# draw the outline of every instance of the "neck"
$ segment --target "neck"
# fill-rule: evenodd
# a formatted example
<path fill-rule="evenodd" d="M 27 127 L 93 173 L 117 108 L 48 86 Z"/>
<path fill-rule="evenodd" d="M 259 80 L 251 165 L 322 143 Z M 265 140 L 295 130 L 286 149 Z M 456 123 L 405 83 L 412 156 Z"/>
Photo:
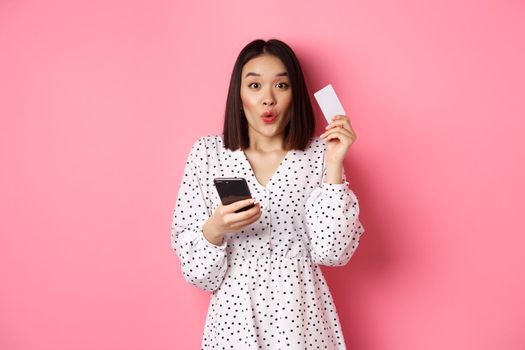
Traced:
<path fill-rule="evenodd" d="M 281 134 L 270 137 L 253 132 L 249 129 L 250 147 L 251 150 L 263 153 L 267 153 L 279 151 L 284 151 L 284 138 L 283 134 Z"/>

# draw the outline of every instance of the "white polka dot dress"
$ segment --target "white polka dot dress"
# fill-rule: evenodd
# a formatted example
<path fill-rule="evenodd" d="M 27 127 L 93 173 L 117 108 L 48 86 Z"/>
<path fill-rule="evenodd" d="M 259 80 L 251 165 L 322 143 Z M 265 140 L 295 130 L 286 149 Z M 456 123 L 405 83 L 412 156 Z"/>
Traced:
<path fill-rule="evenodd" d="M 344 339 L 333 300 L 319 265 L 344 266 L 355 252 L 364 229 L 358 218 L 359 210 L 358 200 L 344 177 L 344 184 L 329 184 L 322 182 L 325 175 L 325 141 L 314 137 L 305 151 L 292 150 L 288 152 L 265 187 L 258 182 L 242 149 L 232 151 L 224 148 L 221 134 L 200 137 L 193 145 L 186 164 L 173 215 L 171 245 L 180 259 L 182 271 L 186 281 L 203 290 L 212 292 L 202 339 L 202 349 L 346 349 Z M 205 239 L 200 228 L 221 202 L 213 183 L 215 177 L 246 177 L 252 196 L 261 203 L 262 215 L 258 221 L 240 231 L 226 234 L 221 246 L 214 245 Z"/>

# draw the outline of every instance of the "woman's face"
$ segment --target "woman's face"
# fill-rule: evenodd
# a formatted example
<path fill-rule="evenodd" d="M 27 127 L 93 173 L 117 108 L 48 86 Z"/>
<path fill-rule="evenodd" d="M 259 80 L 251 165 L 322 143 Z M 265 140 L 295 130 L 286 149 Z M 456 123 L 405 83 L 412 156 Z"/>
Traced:
<path fill-rule="evenodd" d="M 255 133 L 263 136 L 270 137 L 282 134 L 289 119 L 287 114 L 289 113 L 292 99 L 292 92 L 287 71 L 280 59 L 272 55 L 261 55 L 250 60 L 245 64 L 242 70 L 241 85 L 240 94 L 245 115 L 248 123 L 249 133 L 251 136 Z"/>

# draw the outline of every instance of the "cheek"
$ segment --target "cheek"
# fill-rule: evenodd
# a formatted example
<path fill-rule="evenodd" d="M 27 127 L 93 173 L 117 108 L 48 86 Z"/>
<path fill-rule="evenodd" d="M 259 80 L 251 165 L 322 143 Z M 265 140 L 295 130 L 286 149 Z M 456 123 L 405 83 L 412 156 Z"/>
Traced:
<path fill-rule="evenodd" d="M 240 92 L 240 95 L 241 101 L 244 105 L 246 100 L 245 92 L 244 94 L 242 89 Z"/>
<path fill-rule="evenodd" d="M 284 96 L 282 101 L 284 106 L 286 106 L 286 108 L 289 108 L 291 106 L 292 100 L 292 95 L 290 94 L 286 96 Z"/>
<path fill-rule="evenodd" d="M 241 100 L 244 106 L 249 107 L 251 107 L 255 105 L 257 101 L 256 102 L 256 97 L 249 94 L 243 94 L 241 91 Z"/>

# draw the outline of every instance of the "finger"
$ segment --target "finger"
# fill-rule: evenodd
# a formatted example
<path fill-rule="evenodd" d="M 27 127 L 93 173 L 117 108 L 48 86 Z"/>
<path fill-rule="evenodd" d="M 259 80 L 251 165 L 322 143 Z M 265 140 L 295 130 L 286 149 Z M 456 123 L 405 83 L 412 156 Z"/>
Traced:
<path fill-rule="evenodd" d="M 349 130 L 351 130 L 351 128 L 349 124 L 345 121 L 336 121 L 326 127 L 325 129 L 328 130 L 335 128 L 343 128 Z"/>
<path fill-rule="evenodd" d="M 343 133 L 345 132 L 339 131 L 337 130 L 324 137 L 325 142 L 326 141 L 330 141 L 335 139 L 339 139 L 342 143 L 352 144 L 355 140 L 355 138 L 351 135 Z"/>
<path fill-rule="evenodd" d="M 335 128 L 342 128 L 346 129 L 350 131 L 354 131 L 353 130 L 350 124 L 345 120 L 341 121 L 334 122 L 334 123 L 327 126 L 326 129 L 327 130 Z"/>
<path fill-rule="evenodd" d="M 333 134 L 334 133 L 340 133 L 347 136 L 347 137 L 351 137 L 355 136 L 355 134 L 348 130 L 343 128 L 334 128 L 326 131 L 322 134 L 320 136 L 321 138 L 325 138 L 328 136 Z"/>
<path fill-rule="evenodd" d="M 339 139 L 341 142 L 350 144 L 354 142 L 355 138 L 354 136 L 347 132 L 345 132 L 341 130 L 333 130 L 332 132 L 328 133 L 322 138 L 327 142 L 334 139 Z"/>
<path fill-rule="evenodd" d="M 332 122 L 335 121 L 342 121 L 347 120 L 347 121 L 349 120 L 348 116 L 344 115 L 337 115 L 332 118 Z"/>
<path fill-rule="evenodd" d="M 224 207 L 226 213 L 232 213 L 247 206 L 256 202 L 257 201 L 253 198 L 247 198 L 249 199 L 240 200 L 225 206 Z"/>
<path fill-rule="evenodd" d="M 255 222 L 261 217 L 262 213 L 262 211 L 256 215 L 248 219 L 237 222 L 236 223 L 231 225 L 232 228 L 237 230 L 242 228 Z"/>
<path fill-rule="evenodd" d="M 260 203 L 255 203 L 254 206 L 246 210 L 238 212 L 239 213 L 232 213 L 237 216 L 236 220 L 242 220 L 253 216 L 258 214 L 261 210 Z"/>
<path fill-rule="evenodd" d="M 224 218 L 225 223 L 230 224 L 234 224 L 240 221 L 246 220 L 249 219 L 254 216 L 259 214 L 260 211 L 261 213 L 260 205 L 258 202 L 255 206 L 247 210 L 236 213 L 235 212 L 226 214 Z"/>
<path fill-rule="evenodd" d="M 262 212 L 261 210 L 256 210 L 254 214 L 253 209 L 255 209 L 256 208 L 252 208 L 252 209 L 238 213 L 229 214 L 225 216 L 224 217 L 224 223 L 228 225 L 232 228 L 237 228 L 244 224 L 248 222 L 252 222 L 256 220 L 261 216 Z M 251 214 L 247 215 L 250 210 Z"/>
<path fill-rule="evenodd" d="M 346 115 L 337 115 L 331 120 L 345 120 L 349 122 L 350 124 L 350 118 Z"/>
<path fill-rule="evenodd" d="M 343 119 L 338 119 L 334 121 L 326 127 L 327 130 L 336 127 L 342 127 L 344 128 L 352 131 L 352 128 L 350 122 L 347 118 L 341 118 Z"/>

